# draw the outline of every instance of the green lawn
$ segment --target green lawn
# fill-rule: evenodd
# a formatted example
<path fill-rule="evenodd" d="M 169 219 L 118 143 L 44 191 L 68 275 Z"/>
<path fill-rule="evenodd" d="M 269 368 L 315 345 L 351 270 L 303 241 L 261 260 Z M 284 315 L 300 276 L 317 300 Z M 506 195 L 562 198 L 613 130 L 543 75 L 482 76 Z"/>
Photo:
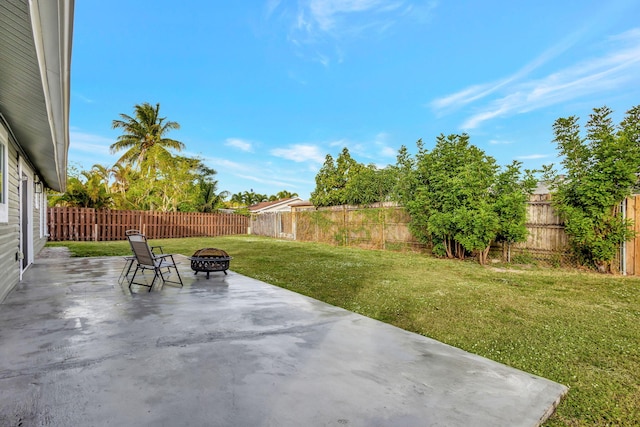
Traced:
<path fill-rule="evenodd" d="M 615 276 L 567 270 L 497 265 L 483 267 L 474 262 L 434 259 L 423 254 L 376 251 L 279 240 L 250 236 L 156 240 L 150 243 L 163 245 L 165 252 L 191 255 L 197 247 L 220 247 L 232 255 L 231 270 L 397 326 L 569 386 L 569 394 L 546 425 L 593 426 L 640 425 L 640 278 Z M 51 246 L 68 246 L 75 256 L 122 255 L 129 253 L 127 242 L 65 242 L 47 244 Z"/>

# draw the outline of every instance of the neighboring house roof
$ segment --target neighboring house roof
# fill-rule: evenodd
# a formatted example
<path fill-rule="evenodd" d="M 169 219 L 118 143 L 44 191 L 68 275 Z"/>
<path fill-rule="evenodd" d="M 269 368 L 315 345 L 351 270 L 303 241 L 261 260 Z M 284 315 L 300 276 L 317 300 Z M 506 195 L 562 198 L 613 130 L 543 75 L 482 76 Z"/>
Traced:
<path fill-rule="evenodd" d="M 0 115 L 24 154 L 48 187 L 62 192 L 66 185 L 69 137 L 70 72 L 74 0 L 25 0 L 21 1 L 0 1 Z"/>
<path fill-rule="evenodd" d="M 269 202 L 262 202 L 248 207 L 248 210 L 252 213 L 279 212 L 278 211 L 291 211 L 290 204 L 301 201 L 303 200 L 299 197 L 293 197 L 291 198 L 283 199 L 275 201 Z"/>
<path fill-rule="evenodd" d="M 550 194 L 550 190 L 547 182 L 539 181 L 537 185 L 532 194 Z"/>
<path fill-rule="evenodd" d="M 314 207 L 313 203 L 307 200 L 299 200 L 301 201 L 294 202 L 289 204 L 289 206 L 298 208 L 305 207 Z"/>

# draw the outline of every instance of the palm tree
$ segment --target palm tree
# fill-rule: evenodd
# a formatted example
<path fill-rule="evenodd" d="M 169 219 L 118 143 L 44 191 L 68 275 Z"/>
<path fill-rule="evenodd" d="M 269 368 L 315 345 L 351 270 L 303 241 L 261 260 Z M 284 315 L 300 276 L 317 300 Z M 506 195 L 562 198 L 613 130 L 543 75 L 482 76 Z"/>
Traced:
<path fill-rule="evenodd" d="M 110 193 L 110 180 L 112 173 L 112 169 L 100 164 L 94 164 L 89 172 L 96 175 L 101 181 L 106 193 Z"/>
<path fill-rule="evenodd" d="M 239 192 L 240 193 L 235 193 L 231 195 L 230 203 L 229 203 L 231 207 L 237 207 L 246 206 L 246 204 L 244 201 L 244 196 L 243 194 Z"/>
<path fill-rule="evenodd" d="M 223 191 L 219 193 L 216 193 L 217 189 L 217 181 L 201 181 L 199 184 L 200 189 L 199 204 L 198 208 L 199 212 L 203 212 L 207 213 L 214 212 L 218 207 L 223 205 L 224 199 L 229 196 L 229 192 Z"/>
<path fill-rule="evenodd" d="M 152 151 L 154 156 L 170 156 L 169 148 L 180 151 L 186 147 L 182 142 L 164 137 L 171 129 L 180 129 L 178 122 L 168 121 L 163 117 L 159 117 L 159 103 L 154 107 L 148 103 L 134 105 L 135 118 L 125 114 L 120 114 L 121 120 L 113 120 L 112 129 L 122 128 L 124 133 L 118 137 L 116 142 L 110 146 L 110 152 L 113 154 L 119 151 L 126 150 L 117 163 L 131 164 L 140 169 Z"/>
<path fill-rule="evenodd" d="M 297 193 L 292 193 L 286 190 L 282 190 L 272 197 L 274 197 L 274 200 L 282 200 L 291 198 L 295 197 L 299 197 Z"/>

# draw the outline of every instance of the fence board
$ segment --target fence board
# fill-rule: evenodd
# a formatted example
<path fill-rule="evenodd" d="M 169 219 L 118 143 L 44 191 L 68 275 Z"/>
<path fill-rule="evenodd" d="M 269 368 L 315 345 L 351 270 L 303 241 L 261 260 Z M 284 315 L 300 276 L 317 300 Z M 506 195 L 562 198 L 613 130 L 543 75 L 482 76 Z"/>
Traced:
<path fill-rule="evenodd" d="M 246 234 L 250 219 L 245 216 L 234 214 L 190 213 L 174 212 L 168 213 L 140 211 L 99 210 L 89 208 L 56 208 L 48 208 L 48 223 L 49 241 L 86 241 L 90 240 L 103 241 L 124 240 L 126 230 L 135 229 L 140 230 L 150 238 L 154 239 L 210 236 Z"/>
<path fill-rule="evenodd" d="M 401 207 L 361 207 L 344 205 L 312 210 L 297 211 L 293 214 L 285 213 L 266 213 L 253 216 L 251 220 L 252 234 L 281 238 L 290 238 L 302 241 L 312 241 L 340 245 L 377 249 L 425 249 L 427 246 L 416 239 L 409 230 L 410 215 Z M 527 227 L 529 234 L 526 241 L 513 246 L 512 252 L 526 252 L 541 260 L 566 251 L 567 239 L 563 223 L 553 209 L 549 198 L 545 195 L 535 195 L 527 207 Z"/>

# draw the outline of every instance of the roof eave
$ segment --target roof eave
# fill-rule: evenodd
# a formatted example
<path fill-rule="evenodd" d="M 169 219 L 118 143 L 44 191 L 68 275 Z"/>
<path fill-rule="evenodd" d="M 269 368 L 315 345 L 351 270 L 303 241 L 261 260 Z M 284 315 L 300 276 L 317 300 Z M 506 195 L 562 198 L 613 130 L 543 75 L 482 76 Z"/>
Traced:
<path fill-rule="evenodd" d="M 53 165 L 36 164 L 47 186 L 58 191 L 64 191 L 66 187 L 68 152 L 70 142 L 69 133 L 70 99 L 70 75 L 73 23 L 74 0 L 31 0 L 29 4 L 34 41 L 40 72 L 51 136 L 51 142 L 53 146 Z M 45 166 L 54 166 L 52 170 Z"/>

